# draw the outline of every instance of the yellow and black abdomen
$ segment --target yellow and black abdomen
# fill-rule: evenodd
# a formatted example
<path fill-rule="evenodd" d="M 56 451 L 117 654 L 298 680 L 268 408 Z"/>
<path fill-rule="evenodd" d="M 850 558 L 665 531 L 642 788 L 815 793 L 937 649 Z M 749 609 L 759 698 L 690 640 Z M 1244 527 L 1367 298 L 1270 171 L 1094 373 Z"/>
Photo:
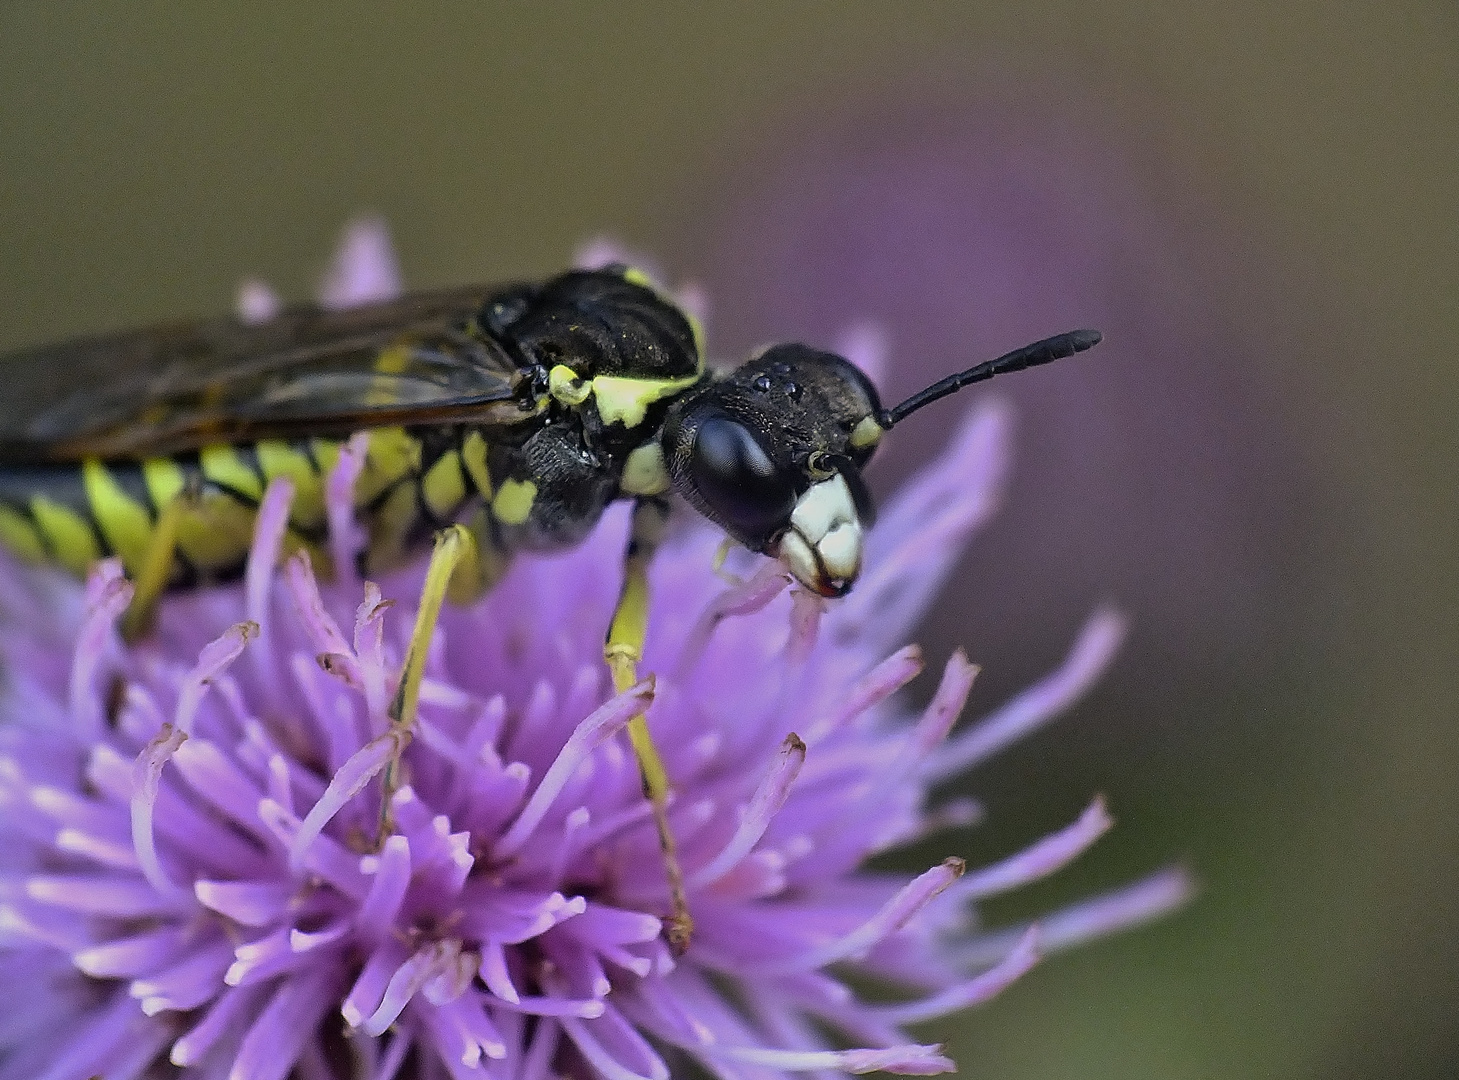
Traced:
<path fill-rule="evenodd" d="M 80 576 L 98 559 L 119 555 L 129 575 L 139 574 L 164 508 L 176 502 L 179 509 L 171 588 L 236 578 L 246 562 L 257 509 L 267 487 L 275 478 L 288 477 L 294 488 L 285 551 L 307 550 L 320 572 L 329 573 L 324 488 L 339 455 L 340 440 L 316 438 L 210 446 L 196 452 L 136 461 L 87 460 L 82 463 L 0 465 L 0 544 L 27 561 L 56 564 Z M 486 449 L 480 436 L 449 429 L 424 441 L 399 427 L 370 431 L 365 465 L 355 487 L 354 504 L 369 537 L 361 570 L 375 573 L 398 564 L 423 544 L 435 530 L 457 518 L 467 501 L 489 483 L 485 469 Z"/>
<path fill-rule="evenodd" d="M 27 561 L 53 563 L 82 576 L 97 559 L 119 555 L 129 575 L 139 573 L 164 507 L 179 502 L 177 541 L 169 584 L 174 588 L 227 579 L 240 573 L 248 553 L 257 508 L 270 479 L 287 475 L 296 485 L 287 545 L 320 554 L 324 537 L 323 479 L 338 453 L 338 443 L 311 440 L 295 443 L 272 441 L 240 446 L 214 445 L 197 452 L 142 460 L 0 466 L 0 543 Z"/>

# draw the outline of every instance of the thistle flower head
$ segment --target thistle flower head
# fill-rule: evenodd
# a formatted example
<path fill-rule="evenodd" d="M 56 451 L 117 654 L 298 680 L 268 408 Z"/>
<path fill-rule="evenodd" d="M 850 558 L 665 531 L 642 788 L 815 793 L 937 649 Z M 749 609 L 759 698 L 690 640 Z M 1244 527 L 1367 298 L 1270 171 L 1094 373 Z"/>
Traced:
<path fill-rule="evenodd" d="M 953 857 L 915 876 L 865 870 L 867 857 L 979 816 L 969 800 L 929 801 L 932 786 L 976 764 L 1065 708 L 1101 670 L 1121 636 L 1118 617 L 1097 612 L 1058 671 L 990 716 L 953 734 L 975 671 L 960 653 L 945 665 L 927 708 L 912 712 L 894 695 L 923 668 L 906 635 L 968 537 L 992 510 L 1003 465 L 1004 414 L 987 405 L 973 412 L 942 456 L 888 506 L 870 540 L 866 577 L 850 598 L 830 606 L 789 588 L 779 564 L 747 559 L 730 585 L 710 571 L 718 538 L 699 525 L 675 533 L 655 563 L 646 682 L 615 696 L 602 663 L 602 640 L 617 594 L 627 516 L 613 512 L 588 542 L 561 556 L 523 557 L 483 602 L 444 612 L 427 661 L 420 708 L 382 838 L 381 770 L 404 742 L 386 716 L 412 625 L 419 570 L 372 585 L 348 576 L 320 584 L 304 560 L 279 560 L 291 491 L 281 482 L 265 495 L 243 584 L 167 600 L 151 640 L 127 647 L 114 631 L 132 590 L 115 565 L 101 564 L 81 593 L 50 582 L 0 574 L 9 623 L 0 629 L 7 679 L 0 722 L 0 1080 L 127 1079 L 167 1074 L 252 1080 L 419 1077 L 663 1079 L 689 1061 L 721 1078 L 950 1071 L 951 1061 L 905 1028 L 988 999 L 1049 950 L 1163 911 L 1185 891 L 1174 871 L 1023 927 L 980 929 L 972 905 L 1058 868 L 1110 824 L 1098 800 L 1067 828 L 992 866 L 969 872 Z M 644 708 L 675 787 L 670 812 L 697 932 L 687 954 L 675 958 L 663 939 L 669 900 L 662 855 L 623 726 Z M 363 444 L 350 445 L 328 485 L 336 566 L 353 566 L 350 492 Z M 896 989 L 874 1000 L 854 989 L 871 981 Z"/>

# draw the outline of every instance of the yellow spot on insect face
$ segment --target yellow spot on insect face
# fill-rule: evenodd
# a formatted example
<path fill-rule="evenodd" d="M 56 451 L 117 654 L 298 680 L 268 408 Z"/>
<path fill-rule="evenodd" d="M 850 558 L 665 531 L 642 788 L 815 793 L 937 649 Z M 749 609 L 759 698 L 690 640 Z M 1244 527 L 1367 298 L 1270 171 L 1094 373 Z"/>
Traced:
<path fill-rule="evenodd" d="M 627 428 L 633 428 L 642 423 L 650 405 L 690 387 L 701 377 L 697 374 L 675 379 L 652 379 L 617 376 L 597 376 L 591 382 L 600 418 L 606 424 L 621 423 Z"/>
<path fill-rule="evenodd" d="M 20 558 L 28 562 L 39 563 L 46 561 L 47 553 L 43 542 L 34 525 L 22 514 L 6 506 L 0 506 L 0 543 Z"/>
<path fill-rule="evenodd" d="M 487 464 L 487 445 L 479 431 L 471 431 L 462 442 L 461 457 L 464 466 L 473 483 L 484 498 L 490 499 L 494 491 Z"/>
<path fill-rule="evenodd" d="M 493 499 L 492 512 L 496 519 L 506 525 L 520 525 L 528 520 L 537 491 L 537 485 L 532 481 L 507 480 L 503 483 Z"/>
<path fill-rule="evenodd" d="M 30 507 L 33 518 L 59 564 L 76 575 L 83 576 L 91 565 L 101 557 L 101 551 L 90 525 L 76 512 L 41 495 L 32 497 Z"/>
<path fill-rule="evenodd" d="M 106 466 L 96 459 L 89 459 L 83 463 L 83 482 L 92 513 L 101 532 L 113 550 L 120 555 L 129 574 L 137 574 L 144 562 L 153 527 L 150 512 L 122 489 Z"/>
<path fill-rule="evenodd" d="M 254 499 L 261 499 L 263 494 L 262 487 L 257 473 L 244 462 L 232 446 L 223 444 L 205 447 L 200 452 L 201 471 L 206 479 L 220 486 L 232 489 Z"/>
<path fill-rule="evenodd" d="M 876 445 L 880 440 L 885 430 L 872 415 L 862 419 L 853 429 L 850 435 L 850 443 L 852 447 L 860 449 Z"/>
<path fill-rule="evenodd" d="M 290 520 L 306 529 L 324 523 L 323 479 L 305 453 L 280 440 L 262 440 L 255 445 L 255 452 L 261 469 L 268 483 L 279 477 L 287 477 L 294 486 L 294 498 L 290 505 Z"/>
<path fill-rule="evenodd" d="M 549 371 L 549 392 L 553 398 L 566 407 L 576 407 L 588 399 L 593 393 L 593 386 L 584 380 L 574 371 L 565 365 L 556 365 Z"/>
<path fill-rule="evenodd" d="M 667 472 L 661 445 L 655 440 L 651 440 L 634 450 L 627 456 L 620 482 L 620 489 L 623 493 L 633 495 L 647 495 L 658 494 L 669 489 L 670 478 Z"/>
<path fill-rule="evenodd" d="M 425 503 L 438 518 L 445 519 L 453 516 L 466 496 L 466 487 L 460 458 L 454 451 L 443 454 L 421 479 L 421 490 Z"/>

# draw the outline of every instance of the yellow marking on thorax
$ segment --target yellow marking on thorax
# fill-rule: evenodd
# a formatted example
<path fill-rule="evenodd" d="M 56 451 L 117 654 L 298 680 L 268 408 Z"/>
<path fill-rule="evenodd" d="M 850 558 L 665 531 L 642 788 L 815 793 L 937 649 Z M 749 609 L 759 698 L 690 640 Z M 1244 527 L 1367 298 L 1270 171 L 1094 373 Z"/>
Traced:
<path fill-rule="evenodd" d="M 651 290 L 667 303 L 673 306 L 686 320 L 690 326 L 697 357 L 702 358 L 706 353 L 705 333 L 702 323 L 693 313 L 683 307 L 672 295 L 662 288 L 644 271 L 636 267 L 628 267 L 624 273 L 624 279 L 629 282 Z"/>
<path fill-rule="evenodd" d="M 287 477 L 294 486 L 294 497 L 290 505 L 290 521 L 303 528 L 313 528 L 324 524 L 325 517 L 323 477 L 315 469 L 308 456 L 281 440 L 262 440 L 255 445 L 255 452 L 266 482 L 270 483 L 279 477 Z"/>
<path fill-rule="evenodd" d="M 620 492 L 632 495 L 646 495 L 659 494 L 669 489 L 670 481 L 661 447 L 657 440 L 652 440 L 636 448 L 627 456 L 620 481 Z"/>
<path fill-rule="evenodd" d="M 106 466 L 97 459 L 87 459 L 82 468 L 84 487 L 93 516 L 106 541 L 121 558 L 128 573 L 135 576 L 142 568 L 153 529 L 153 522 L 149 509 L 136 501 L 122 489 Z"/>
<path fill-rule="evenodd" d="M 101 551 L 95 535 L 89 524 L 76 512 L 41 495 L 34 495 L 30 504 L 31 512 L 40 532 L 45 539 L 57 563 L 78 576 L 84 576 L 91 565 L 101 557 Z"/>
<path fill-rule="evenodd" d="M 549 371 L 548 387 L 550 395 L 565 407 L 575 407 L 580 405 L 593 394 L 593 387 L 575 371 L 565 365 L 558 364 Z"/>
<path fill-rule="evenodd" d="M 649 406 L 692 386 L 701 379 L 700 373 L 673 379 L 659 379 L 604 375 L 595 377 L 591 383 L 600 418 L 606 424 L 618 422 L 631 429 L 643 422 Z"/>
<path fill-rule="evenodd" d="M 502 483 L 492 501 L 492 512 L 496 519 L 506 525 L 521 525 L 528 520 L 537 492 L 537 486 L 532 480 L 522 481 L 512 479 Z"/>
<path fill-rule="evenodd" d="M 426 505 L 438 519 L 444 520 L 454 515 L 466 497 L 466 485 L 460 456 L 454 451 L 448 451 L 442 455 L 421 479 L 421 494 Z"/>
<path fill-rule="evenodd" d="M 49 557 L 44 543 L 34 524 L 22 514 L 6 506 L 0 506 L 0 543 L 21 559 L 34 563 L 47 562 Z"/>

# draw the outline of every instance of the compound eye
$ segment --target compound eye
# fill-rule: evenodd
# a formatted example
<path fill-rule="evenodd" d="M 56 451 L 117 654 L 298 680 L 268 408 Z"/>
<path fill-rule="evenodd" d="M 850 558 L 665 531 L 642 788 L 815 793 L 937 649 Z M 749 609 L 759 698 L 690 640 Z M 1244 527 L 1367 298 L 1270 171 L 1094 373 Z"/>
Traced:
<path fill-rule="evenodd" d="M 746 426 L 722 413 L 708 418 L 698 424 L 688 464 L 689 476 L 696 492 L 725 529 L 746 545 L 759 549 L 787 526 L 796 501 L 794 475 L 779 470 Z"/>

